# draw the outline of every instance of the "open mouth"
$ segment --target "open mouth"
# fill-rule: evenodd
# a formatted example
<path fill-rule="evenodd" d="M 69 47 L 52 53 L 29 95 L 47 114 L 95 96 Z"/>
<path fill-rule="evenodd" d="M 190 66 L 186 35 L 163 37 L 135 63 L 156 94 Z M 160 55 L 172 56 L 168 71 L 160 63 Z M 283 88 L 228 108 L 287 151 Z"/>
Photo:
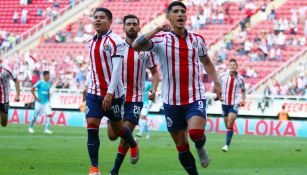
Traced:
<path fill-rule="evenodd" d="M 180 22 L 184 22 L 185 21 L 181 18 L 176 21 Z"/>

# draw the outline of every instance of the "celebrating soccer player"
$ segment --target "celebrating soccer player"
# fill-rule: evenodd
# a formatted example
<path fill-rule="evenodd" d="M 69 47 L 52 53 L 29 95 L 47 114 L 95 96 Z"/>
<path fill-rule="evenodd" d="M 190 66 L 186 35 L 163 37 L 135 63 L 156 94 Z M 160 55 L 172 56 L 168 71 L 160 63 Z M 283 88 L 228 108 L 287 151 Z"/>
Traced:
<path fill-rule="evenodd" d="M 187 132 L 195 145 L 202 167 L 207 167 L 209 164 L 209 158 L 208 153 L 205 147 L 206 137 L 204 133 L 204 129 L 206 124 L 205 97 L 205 91 L 204 86 L 201 80 L 201 74 L 202 64 L 214 82 L 218 100 L 221 95 L 221 86 L 218 80 L 215 68 L 207 53 L 207 48 L 203 37 L 197 34 L 189 32 L 185 28 L 187 18 L 186 11 L 186 7 L 181 1 L 174 1 L 168 5 L 166 16 L 171 25 L 165 24 L 145 34 L 138 37 L 132 44 L 134 49 L 139 50 L 150 50 L 156 53 L 159 62 L 161 66 L 162 76 L 162 96 L 167 125 L 169 131 L 176 145 L 179 155 L 179 161 L 189 175 L 198 175 L 194 157 L 190 151 Z M 156 34 L 161 31 L 165 31 L 164 33 Z"/>
<path fill-rule="evenodd" d="M 12 79 L 15 83 L 16 92 L 15 101 L 19 101 L 20 95 L 20 85 L 19 81 L 14 73 L 7 67 L 1 64 L 1 59 L 0 62 L 0 114 L 1 124 L 4 128 L 7 125 L 8 119 L 9 102 L 10 84 L 10 79 Z"/>
<path fill-rule="evenodd" d="M 44 133 L 48 134 L 52 134 L 53 133 L 50 129 L 49 131 L 51 116 L 52 118 L 52 113 L 50 105 L 50 90 L 51 84 L 49 80 L 50 80 L 50 76 L 49 71 L 44 71 L 43 74 L 43 80 L 38 81 L 32 88 L 31 91 L 33 96 L 35 100 L 35 111 L 34 116 L 31 121 L 28 129 L 29 133 L 34 133 L 34 131 L 33 127 L 37 117 L 42 117 L 40 116 L 46 115 Z M 35 89 L 37 89 L 37 91 L 38 97 L 35 93 Z"/>
<path fill-rule="evenodd" d="M 229 146 L 233 135 L 233 126 L 237 116 L 238 112 L 239 106 L 243 106 L 245 102 L 245 91 L 244 80 L 242 76 L 237 73 L 238 65 L 235 59 L 231 59 L 229 62 L 229 72 L 226 72 L 220 75 L 219 80 L 221 82 L 222 86 L 222 114 L 224 118 L 224 122 L 227 129 L 226 138 L 226 143 L 224 147 L 223 146 L 222 151 L 226 152 L 229 150 Z"/>
<path fill-rule="evenodd" d="M 134 15 L 126 15 L 123 20 L 124 24 L 123 29 L 126 34 L 125 43 L 125 50 L 122 76 L 126 92 L 124 107 L 124 123 L 132 132 L 139 121 L 139 117 L 143 106 L 143 97 L 145 82 L 146 68 L 150 69 L 152 77 L 153 86 L 151 90 L 151 94 L 150 98 L 153 99 L 158 85 L 159 79 L 153 53 L 144 51 L 139 52 L 134 50 L 131 46 L 132 42 L 136 39 L 140 30 L 140 23 L 138 18 Z M 110 173 L 112 175 L 117 175 L 119 171 L 121 165 L 129 148 L 128 144 L 125 140 L 121 139 L 118 148 L 118 153 L 117 153 L 113 168 Z M 131 163 L 135 164 L 138 160 L 130 159 Z M 110 127 L 108 127 L 109 135 L 113 135 Z"/>
<path fill-rule="evenodd" d="M 117 35 L 113 33 L 110 29 L 112 22 L 112 13 L 107 8 L 96 8 L 93 14 L 93 24 L 96 34 L 92 39 L 87 42 L 89 53 L 89 57 L 91 61 L 90 70 L 90 78 L 86 98 L 86 116 L 88 135 L 88 144 L 87 142 L 89 156 L 91 161 L 91 166 L 89 175 L 100 175 L 100 171 L 98 167 L 98 158 L 100 142 L 99 135 L 99 128 L 102 117 L 107 116 L 110 122 L 110 126 L 118 138 L 119 136 L 128 143 L 130 147 L 130 155 L 132 160 L 137 160 L 139 156 L 138 146 L 132 135 L 129 127 L 124 126 L 121 115 L 121 107 L 124 100 L 124 88 L 121 80 L 122 68 L 122 63 L 125 53 L 125 42 Z"/>

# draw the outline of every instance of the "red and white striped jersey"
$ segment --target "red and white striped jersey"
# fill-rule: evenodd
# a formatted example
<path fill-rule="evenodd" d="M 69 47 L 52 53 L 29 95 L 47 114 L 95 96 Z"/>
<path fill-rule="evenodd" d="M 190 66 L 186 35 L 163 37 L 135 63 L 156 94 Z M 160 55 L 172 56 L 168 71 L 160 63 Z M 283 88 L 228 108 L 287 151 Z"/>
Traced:
<path fill-rule="evenodd" d="M 9 102 L 10 84 L 10 80 L 11 78 L 14 82 L 15 81 L 17 77 L 16 76 L 11 70 L 11 69 L 7 67 L 0 64 L 0 103 L 5 103 Z"/>
<path fill-rule="evenodd" d="M 166 32 L 162 34 L 155 35 L 152 39 L 153 45 L 152 51 L 156 54 L 161 67 L 162 77 L 162 99 L 164 103 L 172 105 L 184 105 L 189 104 L 201 99 L 205 99 L 205 91 L 201 76 L 202 66 L 199 57 L 207 55 L 207 50 L 206 46 L 205 41 L 202 36 L 192 33 L 186 31 L 186 37 L 179 37 L 175 34 L 171 32 Z"/>
<path fill-rule="evenodd" d="M 125 42 L 125 53 L 122 70 L 122 76 L 124 85 L 126 92 L 126 97 L 125 101 L 130 102 L 143 102 L 143 95 L 145 87 L 145 82 L 146 68 L 150 69 L 155 67 L 156 66 L 156 62 L 154 59 L 154 55 L 152 52 L 144 51 L 135 51 L 129 44 Z"/>
<path fill-rule="evenodd" d="M 222 86 L 222 95 L 223 99 L 222 104 L 227 105 L 239 105 L 241 96 L 241 92 L 245 89 L 244 80 L 244 79 L 241 75 L 231 76 L 229 72 L 225 72 L 219 76 L 219 80 Z"/>
<path fill-rule="evenodd" d="M 111 80 L 112 70 L 113 72 L 112 58 L 117 57 L 123 58 L 124 56 L 125 47 L 124 40 L 117 35 L 113 33 L 110 29 L 107 33 L 99 37 L 96 35 L 90 40 L 87 43 L 87 48 L 89 52 L 89 56 L 91 63 L 89 71 L 90 75 L 90 80 L 88 83 L 88 93 L 100 96 L 106 96 Z M 121 77 L 117 77 L 118 83 L 113 95 L 114 98 L 118 98 L 124 95 L 124 89 L 123 84 L 121 80 Z"/>

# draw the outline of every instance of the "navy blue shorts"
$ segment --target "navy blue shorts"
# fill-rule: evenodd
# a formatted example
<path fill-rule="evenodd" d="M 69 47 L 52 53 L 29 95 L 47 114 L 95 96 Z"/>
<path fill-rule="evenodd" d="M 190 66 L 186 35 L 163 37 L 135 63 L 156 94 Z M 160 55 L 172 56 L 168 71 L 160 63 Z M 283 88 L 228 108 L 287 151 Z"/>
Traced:
<path fill-rule="evenodd" d="M 199 100 L 187 105 L 173 105 L 163 104 L 164 108 L 167 125 L 168 131 L 171 132 L 180 130 L 188 128 L 187 127 L 187 122 L 191 117 L 196 116 L 200 116 L 206 119 L 206 101 L 204 98 L 203 100 Z"/>
<path fill-rule="evenodd" d="M 222 105 L 222 115 L 223 117 L 227 117 L 228 115 L 228 113 L 235 113 L 237 115 L 238 113 L 239 105 Z"/>
<path fill-rule="evenodd" d="M 113 99 L 112 101 L 112 105 L 110 110 L 106 111 L 105 112 L 102 108 L 102 104 L 104 97 L 91 94 L 87 93 L 86 96 L 86 111 L 85 109 L 86 114 L 86 118 L 101 118 L 105 116 L 106 117 L 110 120 L 113 121 L 118 121 L 122 119 L 121 114 L 121 107 L 124 101 L 124 96 L 120 97 L 121 98 Z"/>
<path fill-rule="evenodd" d="M 143 106 L 143 102 L 125 102 L 124 105 L 124 119 L 125 121 L 129 121 L 136 125 L 138 125 L 139 119 L 140 114 Z"/>

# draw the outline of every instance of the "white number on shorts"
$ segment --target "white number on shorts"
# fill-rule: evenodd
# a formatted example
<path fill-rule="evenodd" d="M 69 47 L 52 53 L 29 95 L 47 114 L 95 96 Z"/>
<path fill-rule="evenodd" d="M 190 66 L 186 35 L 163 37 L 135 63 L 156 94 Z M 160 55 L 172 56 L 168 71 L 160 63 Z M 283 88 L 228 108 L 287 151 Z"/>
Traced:
<path fill-rule="evenodd" d="M 198 106 L 199 104 L 198 110 L 203 111 L 204 105 L 203 106 L 203 101 L 198 101 Z"/>
<path fill-rule="evenodd" d="M 141 110 L 140 106 L 134 106 L 134 110 L 133 111 L 134 115 L 139 115 L 141 111 Z"/>
<path fill-rule="evenodd" d="M 114 105 L 116 106 L 112 106 L 111 108 L 114 112 L 116 114 L 120 113 L 120 110 L 119 105 Z"/>

